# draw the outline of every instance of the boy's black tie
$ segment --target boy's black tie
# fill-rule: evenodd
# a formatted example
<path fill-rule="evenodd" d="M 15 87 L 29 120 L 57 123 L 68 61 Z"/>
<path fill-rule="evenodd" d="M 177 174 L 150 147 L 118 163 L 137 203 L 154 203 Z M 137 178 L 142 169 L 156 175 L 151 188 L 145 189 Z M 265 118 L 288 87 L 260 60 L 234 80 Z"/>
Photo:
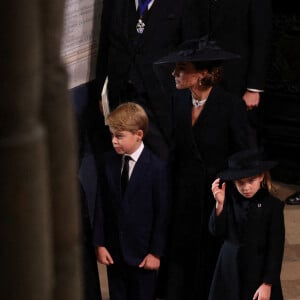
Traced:
<path fill-rule="evenodd" d="M 127 155 L 124 156 L 123 170 L 122 168 L 121 179 L 121 181 L 122 195 L 125 191 L 129 180 L 129 160 L 131 160 L 131 157 Z"/>

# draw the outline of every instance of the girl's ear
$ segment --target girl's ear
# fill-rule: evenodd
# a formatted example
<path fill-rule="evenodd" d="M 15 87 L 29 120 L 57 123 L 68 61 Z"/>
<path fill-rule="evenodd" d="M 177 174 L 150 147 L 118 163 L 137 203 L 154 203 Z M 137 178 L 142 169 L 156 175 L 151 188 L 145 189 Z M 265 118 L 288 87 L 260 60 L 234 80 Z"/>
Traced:
<path fill-rule="evenodd" d="M 263 173 L 259 175 L 260 185 L 260 186 L 264 188 L 265 186 L 266 188 L 266 183 L 265 174 Z"/>
<path fill-rule="evenodd" d="M 259 175 L 261 182 L 264 181 L 265 177 L 265 175 L 266 174 L 262 173 Z"/>

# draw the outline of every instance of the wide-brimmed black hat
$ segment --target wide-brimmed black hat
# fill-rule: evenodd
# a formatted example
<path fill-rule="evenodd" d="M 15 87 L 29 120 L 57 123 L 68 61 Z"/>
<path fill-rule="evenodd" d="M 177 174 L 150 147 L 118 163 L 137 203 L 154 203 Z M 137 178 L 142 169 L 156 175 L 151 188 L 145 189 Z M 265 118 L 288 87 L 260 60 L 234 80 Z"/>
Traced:
<path fill-rule="evenodd" d="M 275 161 L 263 160 L 263 152 L 255 149 L 247 149 L 249 150 L 244 150 L 240 152 L 236 153 L 229 157 L 228 162 L 228 168 L 225 170 L 220 172 L 217 176 L 223 181 L 228 181 L 245 178 L 257 175 L 262 173 L 272 168 L 278 164 Z"/>
<path fill-rule="evenodd" d="M 216 41 L 212 40 L 209 40 L 207 36 L 200 39 L 194 40 L 188 40 L 181 44 L 175 51 L 164 57 L 155 62 L 155 64 L 160 64 L 173 63 L 187 61 L 199 61 L 197 62 L 206 61 L 217 61 L 221 62 L 227 60 L 236 59 L 240 57 L 240 56 L 234 53 L 227 51 L 223 49 L 217 45 Z"/>

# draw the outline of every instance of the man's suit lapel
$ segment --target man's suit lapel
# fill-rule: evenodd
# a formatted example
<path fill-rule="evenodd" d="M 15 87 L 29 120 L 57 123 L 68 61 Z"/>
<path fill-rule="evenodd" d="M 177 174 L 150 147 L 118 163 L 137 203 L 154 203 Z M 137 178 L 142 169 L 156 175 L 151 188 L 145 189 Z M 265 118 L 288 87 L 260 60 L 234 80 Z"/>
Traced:
<path fill-rule="evenodd" d="M 155 0 L 151 8 L 147 13 L 148 14 L 147 21 L 145 21 L 145 29 L 139 40 L 140 40 L 140 45 L 142 46 L 145 41 L 150 41 L 152 36 L 153 38 L 154 33 L 157 29 L 157 25 L 158 26 L 160 22 L 157 22 L 158 17 L 160 16 L 160 12 L 165 10 L 165 4 L 166 0 Z"/>
<path fill-rule="evenodd" d="M 115 0 L 115 2 L 118 2 L 115 6 L 116 11 L 114 15 L 115 22 L 114 26 L 118 26 L 120 34 L 119 37 L 120 37 L 124 38 L 124 42 L 128 43 L 130 24 L 129 20 L 130 16 L 130 10 L 133 10 L 135 5 L 133 0 L 123 0 L 121 1 Z M 111 1 L 113 0 L 108 0 Z"/>
<path fill-rule="evenodd" d="M 212 33 L 219 32 L 219 27 L 224 25 L 222 24 L 229 21 L 225 18 L 229 18 L 231 14 L 227 14 L 226 12 L 236 12 L 236 15 L 240 17 L 244 14 L 246 6 L 249 5 L 248 0 L 245 0 L 237 2 L 236 0 L 226 0 L 228 1 L 220 0 L 213 0 L 215 1 L 211 1 L 211 17 L 212 19 L 210 20 L 212 28 L 210 29 L 214 32 Z M 241 9 L 242 6 L 245 9 Z M 232 23 L 232 19 L 230 22 Z M 213 35 L 214 38 L 214 33 Z"/>
<path fill-rule="evenodd" d="M 210 9 L 211 13 L 211 17 L 210 15 L 211 21 L 210 19 L 211 29 L 209 30 L 213 31 L 211 33 L 213 38 L 214 38 L 214 34 L 217 30 L 218 32 L 218 27 L 222 24 L 222 20 L 224 15 L 225 3 L 227 1 L 217 0 L 213 0 L 215 1 L 210 1 L 211 5 Z"/>

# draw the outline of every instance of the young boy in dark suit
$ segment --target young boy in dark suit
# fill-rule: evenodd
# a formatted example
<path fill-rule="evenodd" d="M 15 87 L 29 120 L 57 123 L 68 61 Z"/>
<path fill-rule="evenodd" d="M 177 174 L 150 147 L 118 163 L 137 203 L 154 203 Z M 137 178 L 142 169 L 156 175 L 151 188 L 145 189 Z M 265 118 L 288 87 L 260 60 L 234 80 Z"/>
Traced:
<path fill-rule="evenodd" d="M 107 121 L 112 137 L 113 150 L 106 153 L 103 158 L 103 162 L 100 169 L 100 187 L 99 200 L 96 205 L 94 224 L 94 241 L 96 246 L 98 262 L 107 266 L 110 300 L 154 300 L 157 281 L 157 271 L 160 266 L 160 259 L 164 252 L 168 220 L 169 202 L 169 179 L 167 163 L 158 158 L 142 141 L 148 128 L 148 118 L 143 108 L 135 103 L 128 102 L 120 105 L 108 115 Z"/>

